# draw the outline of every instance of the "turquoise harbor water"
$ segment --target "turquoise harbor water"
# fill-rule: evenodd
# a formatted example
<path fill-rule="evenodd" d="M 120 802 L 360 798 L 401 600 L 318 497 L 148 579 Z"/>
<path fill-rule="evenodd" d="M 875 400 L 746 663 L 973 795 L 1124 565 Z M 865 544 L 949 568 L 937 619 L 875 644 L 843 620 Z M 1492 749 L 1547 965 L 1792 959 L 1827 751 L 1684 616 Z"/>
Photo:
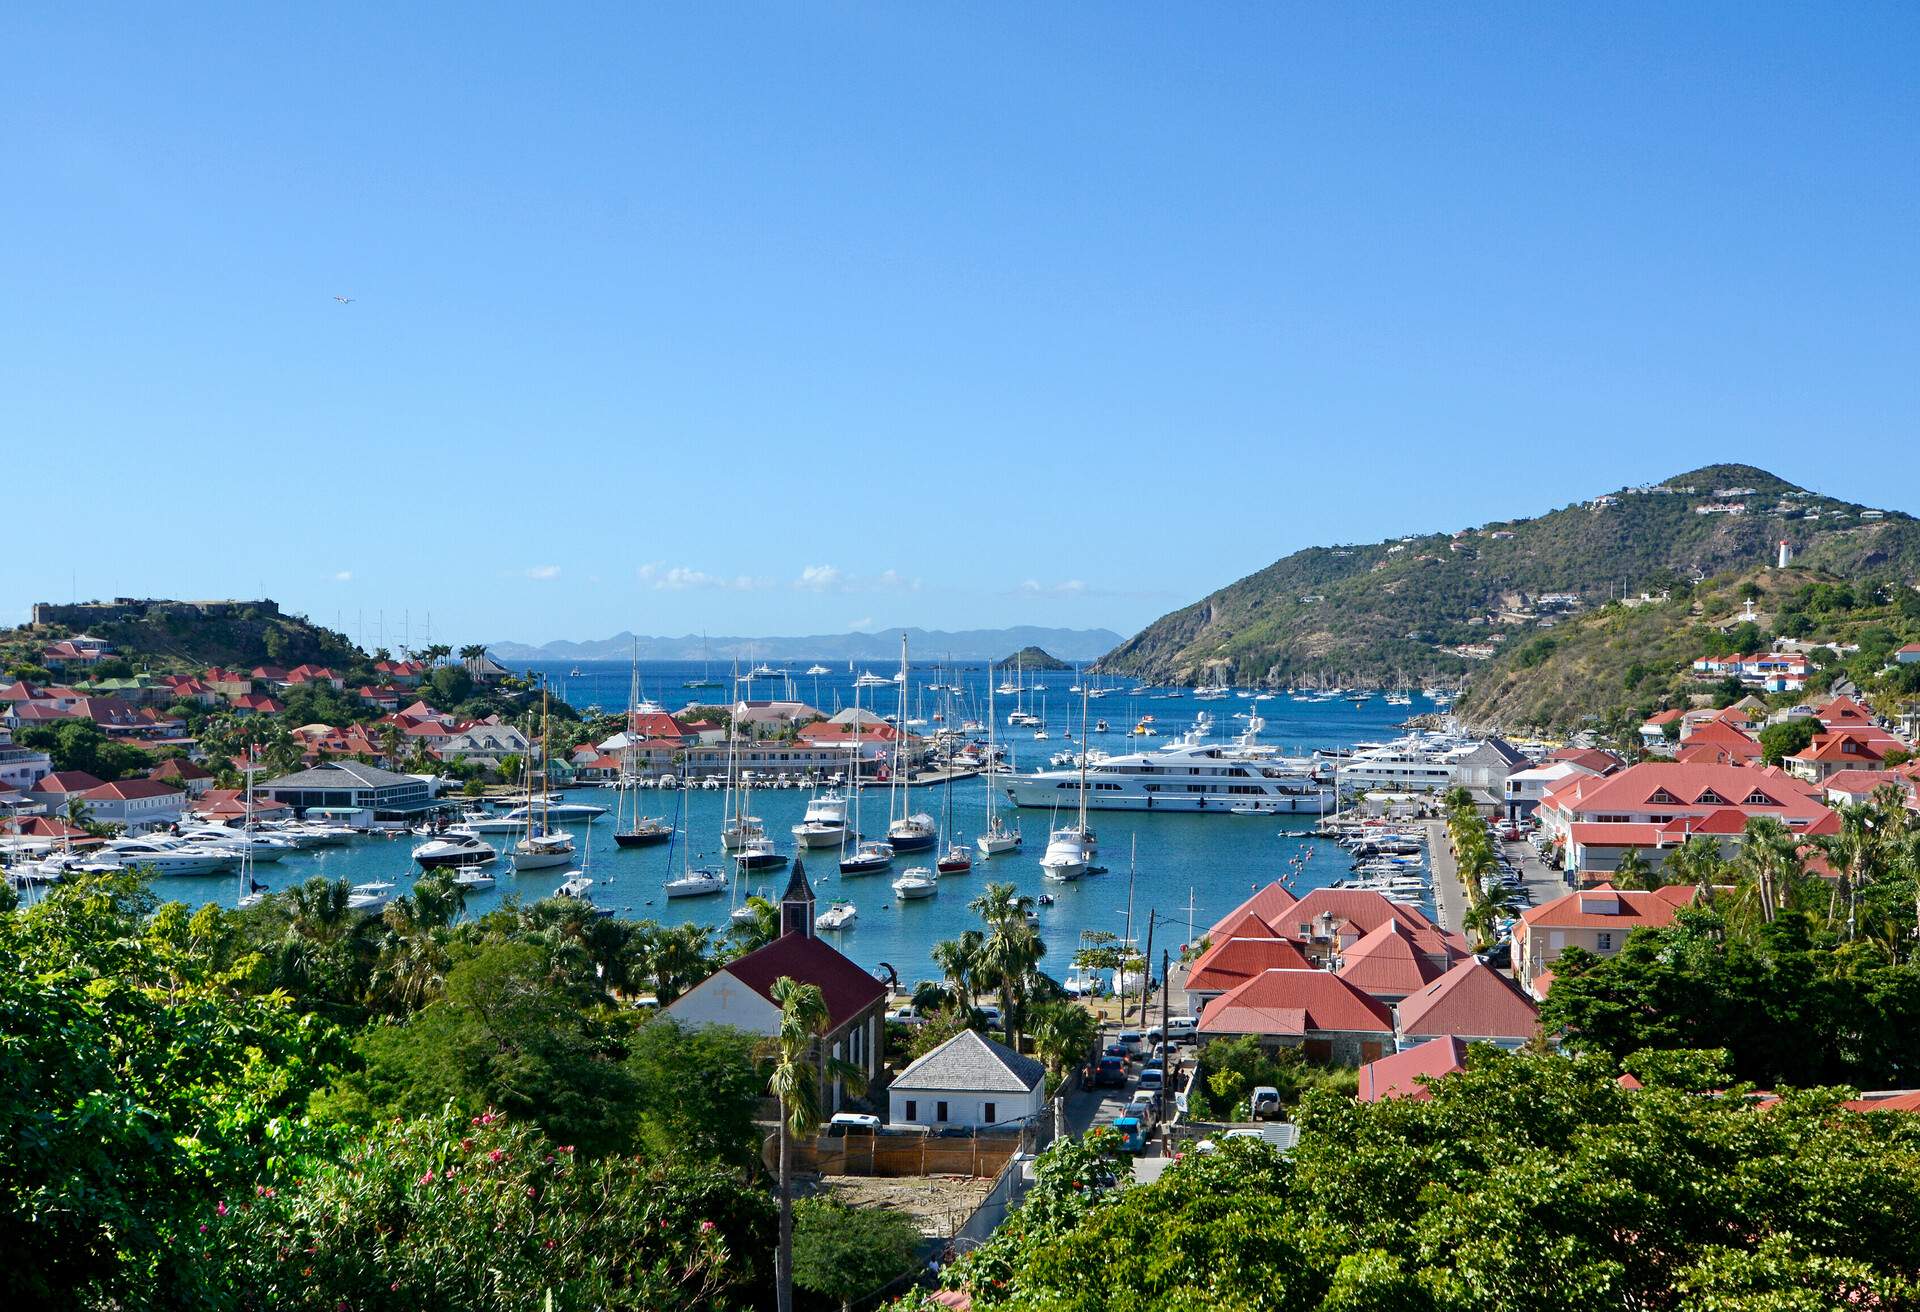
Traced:
<path fill-rule="evenodd" d="M 932 852 L 896 860 L 892 873 L 842 879 L 833 849 L 822 849 L 806 866 L 822 906 L 834 899 L 854 902 L 859 916 L 848 930 L 824 935 L 866 968 L 889 962 L 906 982 L 934 976 L 929 947 L 978 923 L 966 904 L 991 881 L 1013 882 L 1025 895 L 1053 894 L 1055 903 L 1038 911 L 1050 972 L 1062 974 L 1084 928 L 1126 933 L 1132 852 L 1132 930 L 1144 946 L 1149 915 L 1161 917 L 1152 946 L 1176 948 L 1187 936 L 1188 909 L 1201 929 L 1308 852 L 1298 889 L 1328 884 L 1349 872 L 1340 848 L 1310 835 L 1313 817 L 1092 813 L 1105 873 L 1067 884 L 1047 884 L 1039 868 L 1050 817 L 1045 811 L 1008 811 L 1025 833 L 1024 851 L 977 862 L 971 875 L 943 878 L 936 897 L 907 903 L 894 901 L 890 881 L 911 864 L 931 864 Z M 1211 701 L 1118 693 L 1090 702 L 1089 718 L 1108 720 L 1110 732 L 1091 735 L 1092 745 L 1114 753 L 1151 746 L 1185 730 L 1202 708 L 1213 714 L 1216 741 L 1239 732 L 1251 712 L 1267 720 L 1261 739 L 1291 753 L 1392 738 L 1407 717 L 1436 709 L 1419 694 L 1410 706 L 1392 706 L 1378 695 L 1364 704 L 1294 702 L 1284 692 L 1260 703 L 1237 695 Z M 660 887 L 684 863 L 721 865 L 722 792 L 694 790 L 689 828 L 673 846 L 619 850 L 612 841 L 613 791 L 576 786 L 566 796 L 606 806 L 610 814 L 593 825 L 571 825 L 596 901 L 624 916 L 727 927 L 728 898 L 666 899 Z M 295 853 L 257 870 L 259 880 L 275 891 L 318 874 L 352 881 L 391 880 L 404 892 L 418 872 L 409 855 L 417 837 L 356 839 L 350 846 Z M 1061 736 L 1070 726 L 1078 737 L 1080 698 L 1066 693 L 1076 678 L 1069 672 L 1036 676 L 1045 692 L 1027 694 L 1028 708 L 1045 717 L 1049 741 L 1004 726 L 1013 698 L 997 698 L 998 729 L 1024 772 L 1074 744 Z M 909 689 L 908 716 L 951 712 L 951 722 L 986 717 L 984 668 L 915 664 Z M 616 711 L 626 704 L 630 668 L 623 662 L 533 665 L 570 704 Z M 725 688 L 686 689 L 683 682 L 702 676 L 699 662 L 642 664 L 642 694 L 674 710 L 693 700 L 721 701 Z M 497 887 L 469 898 L 470 911 L 482 911 L 510 896 L 533 901 L 557 889 L 564 869 L 515 875 L 505 858 L 489 868 Z M 783 853 L 795 851 L 789 828 L 800 820 L 809 792 L 794 789 L 754 791 L 752 806 Z M 829 676 L 803 677 L 807 662 L 793 664 L 793 693 L 827 713 L 853 702 L 852 678 L 843 660 Z M 952 786 L 953 827 L 969 842 L 985 826 L 986 782 L 974 778 Z M 232 878 L 162 879 L 161 896 L 231 904 L 238 891 Z M 869 786 L 862 800 L 864 828 L 883 833 L 888 801 L 885 786 Z M 912 788 L 912 808 L 929 812 L 945 826 L 945 788 Z M 677 792 L 642 791 L 638 795 L 647 814 L 671 815 L 680 801 Z M 776 899 L 788 879 L 785 870 L 748 877 L 751 891 Z M 898 691 L 892 688 L 862 690 L 862 705 L 878 692 L 882 714 L 897 710 Z M 1125 732 L 1150 713 L 1162 737 L 1139 741 Z M 754 697 L 784 697 L 784 680 L 756 681 Z M 925 693 L 926 682 L 959 682 L 961 696 Z"/>

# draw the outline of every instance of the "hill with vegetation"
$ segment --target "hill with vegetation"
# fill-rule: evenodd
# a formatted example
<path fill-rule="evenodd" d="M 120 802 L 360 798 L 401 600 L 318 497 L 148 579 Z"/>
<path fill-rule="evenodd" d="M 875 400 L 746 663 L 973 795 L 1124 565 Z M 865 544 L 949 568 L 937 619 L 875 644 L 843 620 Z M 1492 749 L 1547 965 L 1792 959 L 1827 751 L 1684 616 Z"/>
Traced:
<path fill-rule="evenodd" d="M 1030 671 L 1065 671 L 1073 668 L 1069 663 L 1052 655 L 1038 646 L 1030 645 L 996 663 L 1003 667 L 1017 667 Z"/>
<path fill-rule="evenodd" d="M 87 627 L 90 635 L 110 642 L 118 656 L 132 666 L 157 672 L 196 671 L 211 666 L 250 668 L 264 664 L 290 668 L 306 663 L 343 668 L 365 660 L 347 637 L 301 617 L 258 608 L 213 617 L 174 607 L 140 617 L 110 620 Z M 31 625 L 0 634 L 0 667 L 37 663 L 40 651 L 49 643 L 75 634 L 60 625 Z"/>
<path fill-rule="evenodd" d="M 1659 595 L 1693 580 L 1757 568 L 1771 561 L 1783 536 L 1793 545 L 1796 563 L 1849 581 L 1882 576 L 1911 580 L 1920 569 L 1920 522 L 1904 513 L 1861 506 L 1806 490 L 1752 466 L 1719 463 L 1643 488 L 1625 488 L 1547 514 L 1369 544 L 1306 548 L 1157 621 L 1101 659 L 1095 671 L 1170 682 L 1198 682 L 1217 674 L 1237 682 L 1303 686 L 1453 684 L 1473 675 L 1504 648 L 1624 596 Z M 1716 509 L 1737 503 L 1741 514 Z"/>
<path fill-rule="evenodd" d="M 1823 692 L 1844 678 L 1889 712 L 1899 712 L 1909 699 L 1920 699 L 1920 666 L 1891 667 L 1891 652 L 1920 638 L 1920 592 L 1894 576 L 1849 581 L 1828 570 L 1763 568 L 1677 585 L 1657 600 L 1613 602 L 1514 644 L 1476 674 L 1454 712 L 1474 727 L 1553 732 L 1595 727 L 1625 737 L 1655 711 L 1707 699 L 1726 704 L 1745 693 L 1733 681 L 1703 682 L 1692 675 L 1691 663 L 1700 656 L 1726 656 L 1766 649 L 1778 637 L 1811 644 L 1809 693 Z M 1806 694 L 1785 693 L 1772 699 L 1792 703 Z"/>

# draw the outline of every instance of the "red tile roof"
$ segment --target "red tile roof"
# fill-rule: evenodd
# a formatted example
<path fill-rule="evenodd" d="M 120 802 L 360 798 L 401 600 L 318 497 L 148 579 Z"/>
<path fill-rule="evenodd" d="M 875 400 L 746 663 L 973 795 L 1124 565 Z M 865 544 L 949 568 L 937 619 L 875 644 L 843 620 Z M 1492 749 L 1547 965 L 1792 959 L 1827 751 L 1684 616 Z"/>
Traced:
<path fill-rule="evenodd" d="M 1885 1112 L 1894 1111 L 1911 1113 L 1920 1112 L 1920 1091 L 1904 1091 L 1873 1095 L 1843 1103 L 1847 1108 L 1860 1112 Z"/>
<path fill-rule="evenodd" d="M 90 800 L 129 800 L 162 796 L 185 797 L 179 790 L 155 779 L 129 779 L 102 784 L 84 793 L 83 798 Z"/>
<path fill-rule="evenodd" d="M 1645 762 L 1604 778 L 1584 776 L 1548 796 L 1542 806 L 1563 811 L 1576 820 L 1590 820 L 1601 814 L 1671 814 L 1730 805 L 1777 816 L 1789 822 L 1814 820 L 1828 810 L 1813 787 L 1774 767 L 1760 769 L 1717 763 Z"/>
<path fill-rule="evenodd" d="M 1364 1102 L 1377 1102 L 1389 1097 L 1404 1097 L 1419 1100 L 1430 1100 L 1430 1090 L 1420 1082 L 1421 1077 L 1440 1078 L 1464 1070 L 1467 1044 L 1460 1039 L 1443 1037 L 1434 1039 L 1364 1065 L 1360 1068 L 1357 1098 Z"/>
<path fill-rule="evenodd" d="M 1678 909 L 1693 902 L 1697 891 L 1691 886 L 1667 886 L 1654 890 L 1617 890 L 1604 883 L 1592 889 L 1571 892 L 1549 902 L 1530 908 L 1521 915 L 1521 923 L 1529 928 L 1615 928 L 1623 930 L 1640 927 L 1661 927 L 1672 923 Z M 1602 909 L 1611 900 L 1614 910 Z"/>
<path fill-rule="evenodd" d="M 872 975 L 821 939 L 791 932 L 721 968 L 771 1002 L 773 985 L 783 976 L 820 986 L 829 1013 L 831 1030 L 836 1030 L 887 996 L 885 987 Z"/>
<path fill-rule="evenodd" d="M 1306 969 L 1311 965 L 1291 940 L 1275 936 L 1263 926 L 1264 934 L 1224 939 L 1216 942 L 1193 963 L 1186 985 L 1188 992 L 1225 993 L 1270 968 Z M 1248 916 L 1248 920 L 1258 923 L 1256 917 Z"/>
<path fill-rule="evenodd" d="M 1851 730 L 1818 734 L 1808 746 L 1787 759 L 1810 763 L 1827 763 L 1839 761 L 1879 762 L 1885 754 L 1886 746 L 1871 740 L 1865 735 Z"/>
<path fill-rule="evenodd" d="M 1262 973 L 1208 1004 L 1200 1021 L 1199 1030 L 1212 1034 L 1247 1034 L 1304 1035 L 1315 1032 L 1393 1033 L 1392 1015 L 1384 1005 L 1330 972 L 1314 969 L 1274 969 Z"/>
<path fill-rule="evenodd" d="M 31 791 L 48 794 L 83 793 L 90 789 L 100 787 L 103 781 L 84 771 L 70 770 L 50 773 L 33 785 Z"/>
<path fill-rule="evenodd" d="M 1381 894 L 1366 890 L 1319 888 L 1308 893 L 1276 919 L 1274 927 L 1285 936 L 1302 937 L 1319 933 L 1323 914 L 1331 913 L 1337 925 L 1341 922 L 1349 923 L 1360 934 L 1370 933 L 1388 920 L 1397 920 L 1410 931 L 1415 942 L 1430 955 L 1445 957 L 1451 954 L 1465 954 L 1469 949 L 1461 936 L 1438 929 L 1418 911 L 1391 901 Z M 1303 923 L 1310 927 L 1304 931 L 1299 928 Z"/>
<path fill-rule="evenodd" d="M 1406 927 L 1397 920 L 1387 920 L 1345 950 L 1338 976 L 1371 995 L 1383 998 L 1403 997 L 1418 990 L 1439 977 L 1444 969 L 1421 950 Z"/>
<path fill-rule="evenodd" d="M 1525 1041 L 1537 1031 L 1537 1007 L 1507 978 L 1474 958 L 1464 960 L 1419 992 L 1408 995 L 1398 1005 L 1398 1019 L 1402 1037 L 1449 1035 L 1467 1038 Z"/>
<path fill-rule="evenodd" d="M 1297 902 L 1299 898 L 1275 881 L 1260 888 L 1217 922 L 1210 931 L 1211 936 L 1220 937 L 1249 914 L 1270 926 L 1277 926 L 1279 917 Z M 1237 934 L 1244 931 L 1232 930 Z"/>
<path fill-rule="evenodd" d="M 1546 762 L 1566 762 L 1592 770 L 1597 774 L 1603 774 L 1621 767 L 1624 763 L 1621 758 L 1609 752 L 1597 749 L 1563 748 L 1546 757 Z"/>

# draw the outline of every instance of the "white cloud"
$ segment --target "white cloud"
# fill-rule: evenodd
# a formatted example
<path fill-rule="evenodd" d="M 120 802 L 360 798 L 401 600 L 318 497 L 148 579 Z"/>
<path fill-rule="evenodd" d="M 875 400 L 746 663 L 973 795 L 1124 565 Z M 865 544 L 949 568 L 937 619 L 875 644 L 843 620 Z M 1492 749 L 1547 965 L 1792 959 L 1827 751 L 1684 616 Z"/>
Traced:
<path fill-rule="evenodd" d="M 526 577 L 530 579 L 544 581 L 555 579 L 561 575 L 561 567 L 553 564 L 544 564 L 528 567 L 524 572 Z"/>
<path fill-rule="evenodd" d="M 817 591 L 827 591 L 839 586 L 844 582 L 842 573 L 837 567 L 830 565 L 806 565 L 798 578 L 794 582 L 794 586 L 799 589 Z"/>
<path fill-rule="evenodd" d="M 894 569 L 887 569 L 873 576 L 851 575 L 832 565 L 807 565 L 791 585 L 795 590 L 848 593 L 915 591 L 921 587 L 921 580 L 907 578 Z"/>
<path fill-rule="evenodd" d="M 870 615 L 848 622 L 847 628 L 857 631 L 871 629 L 874 625 L 874 620 Z"/>
<path fill-rule="evenodd" d="M 1077 578 L 1063 580 L 1051 583 L 1044 583 L 1036 579 L 1029 578 L 1022 581 L 1015 590 L 1019 595 L 1057 597 L 1088 595 L 1091 590 L 1086 582 Z"/>
<path fill-rule="evenodd" d="M 749 591 L 760 590 L 772 586 L 772 580 L 743 575 L 729 577 L 714 575 L 701 570 L 683 566 L 669 566 L 660 561 L 638 566 L 635 574 L 640 582 L 657 590 L 708 590 Z"/>
<path fill-rule="evenodd" d="M 343 583 L 352 581 L 353 573 L 349 570 L 341 570 L 334 573 L 332 577 L 334 581 Z"/>

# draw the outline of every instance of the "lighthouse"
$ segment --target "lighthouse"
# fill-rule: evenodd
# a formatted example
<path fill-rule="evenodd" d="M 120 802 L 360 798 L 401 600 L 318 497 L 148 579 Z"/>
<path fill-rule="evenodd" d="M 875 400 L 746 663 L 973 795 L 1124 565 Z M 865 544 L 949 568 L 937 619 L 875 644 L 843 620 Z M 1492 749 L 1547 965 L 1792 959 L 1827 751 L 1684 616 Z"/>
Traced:
<path fill-rule="evenodd" d="M 1790 565 L 1792 558 L 1792 549 L 1788 540 L 1783 537 L 1778 544 L 1777 568 L 1784 569 Z"/>

